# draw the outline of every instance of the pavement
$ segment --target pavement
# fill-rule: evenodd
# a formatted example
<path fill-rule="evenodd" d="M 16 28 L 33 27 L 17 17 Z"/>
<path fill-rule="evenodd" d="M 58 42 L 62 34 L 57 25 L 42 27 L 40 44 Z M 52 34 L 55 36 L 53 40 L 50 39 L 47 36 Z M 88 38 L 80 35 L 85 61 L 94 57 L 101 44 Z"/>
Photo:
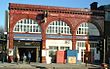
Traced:
<path fill-rule="evenodd" d="M 28 64 L 22 63 L 24 64 L 18 63 L 20 64 L 14 63 L 0 63 L 0 69 L 36 69 L 36 67 L 34 67 Z"/>
<path fill-rule="evenodd" d="M 41 63 L 43 64 L 38 64 L 37 63 L 36 68 L 40 67 L 38 68 L 42 67 L 48 69 L 101 69 L 101 66 L 98 65 L 88 64 L 86 67 L 85 64 L 67 64 L 69 63 L 63 64 L 55 64 L 57 63 L 53 64 L 55 63 L 51 64 L 45 64 Z M 34 66 L 33 63 L 32 65 Z"/>
<path fill-rule="evenodd" d="M 99 65 L 88 64 L 86 67 L 85 64 L 66 64 L 68 63 L 64 64 L 58 64 L 54 63 L 50 64 L 40 63 L 29 63 L 31 64 L 23 63 L 18 63 L 20 64 L 14 63 L 0 63 L 0 69 L 101 69 L 101 66 Z"/>

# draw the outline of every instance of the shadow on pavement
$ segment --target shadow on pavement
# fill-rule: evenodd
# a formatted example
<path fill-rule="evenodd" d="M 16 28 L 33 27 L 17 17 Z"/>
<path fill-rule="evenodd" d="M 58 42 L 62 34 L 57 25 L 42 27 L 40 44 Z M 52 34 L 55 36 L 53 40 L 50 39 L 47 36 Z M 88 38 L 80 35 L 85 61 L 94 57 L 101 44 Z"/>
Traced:
<path fill-rule="evenodd" d="M 36 66 L 36 68 L 43 69 L 48 69 L 46 67 L 38 66 Z"/>
<path fill-rule="evenodd" d="M 100 68 L 87 68 L 90 69 L 102 69 Z"/>

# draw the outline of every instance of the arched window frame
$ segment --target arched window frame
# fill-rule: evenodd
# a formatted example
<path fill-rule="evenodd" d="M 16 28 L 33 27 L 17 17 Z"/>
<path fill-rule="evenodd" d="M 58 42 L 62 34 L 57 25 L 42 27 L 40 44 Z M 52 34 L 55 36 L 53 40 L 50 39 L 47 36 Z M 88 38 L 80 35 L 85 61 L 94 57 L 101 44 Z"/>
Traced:
<path fill-rule="evenodd" d="M 22 19 L 18 21 L 14 27 L 13 33 L 14 32 L 23 32 L 36 33 L 41 33 L 41 29 L 37 22 L 31 19 Z"/>
<path fill-rule="evenodd" d="M 76 35 L 88 35 L 99 36 L 100 34 L 98 29 L 94 24 L 90 23 L 81 23 L 83 24 L 79 24 L 81 25 L 77 28 Z"/>
<path fill-rule="evenodd" d="M 48 27 L 46 33 L 49 34 L 67 34 L 71 35 L 71 31 L 69 25 L 68 27 L 67 23 L 64 22 L 60 20 L 61 21 L 52 21 Z"/>

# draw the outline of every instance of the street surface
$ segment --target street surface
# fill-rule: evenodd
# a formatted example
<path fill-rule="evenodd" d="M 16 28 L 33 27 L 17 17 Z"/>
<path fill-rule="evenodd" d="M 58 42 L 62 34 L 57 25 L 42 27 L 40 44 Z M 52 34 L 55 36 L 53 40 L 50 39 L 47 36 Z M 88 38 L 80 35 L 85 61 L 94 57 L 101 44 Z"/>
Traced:
<path fill-rule="evenodd" d="M 0 69 L 100 69 L 102 68 L 98 65 L 87 64 L 89 65 L 85 66 L 85 64 L 58 64 L 54 63 L 52 64 L 38 63 L 29 63 L 31 64 L 24 63 L 18 63 L 20 64 L 14 63 L 0 63 Z"/>

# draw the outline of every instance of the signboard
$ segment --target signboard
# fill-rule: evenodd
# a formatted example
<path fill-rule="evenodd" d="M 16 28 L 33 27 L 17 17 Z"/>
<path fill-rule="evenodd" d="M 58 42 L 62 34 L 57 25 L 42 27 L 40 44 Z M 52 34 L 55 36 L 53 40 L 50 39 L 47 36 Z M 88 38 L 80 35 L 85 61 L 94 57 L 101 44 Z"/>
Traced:
<path fill-rule="evenodd" d="M 69 56 L 68 59 L 68 63 L 76 63 L 76 57 L 74 56 Z"/>
<path fill-rule="evenodd" d="M 27 41 L 14 41 L 14 45 L 17 46 L 41 46 L 41 42 L 29 41 L 31 42 Z"/>
<path fill-rule="evenodd" d="M 25 43 L 25 45 L 31 45 L 31 43 Z"/>
<path fill-rule="evenodd" d="M 46 56 L 47 54 L 46 50 L 42 50 L 42 56 Z"/>
<path fill-rule="evenodd" d="M 35 35 L 37 34 L 16 34 L 15 32 L 14 36 L 14 40 L 21 40 L 34 41 L 41 41 L 42 37 L 42 35 L 40 34 Z"/>
<path fill-rule="evenodd" d="M 72 39 L 72 35 L 53 35 L 47 34 L 47 36 L 46 34 L 47 38 L 65 38 Z"/>
<path fill-rule="evenodd" d="M 85 36 L 76 36 L 76 39 L 87 39 L 89 37 Z"/>

